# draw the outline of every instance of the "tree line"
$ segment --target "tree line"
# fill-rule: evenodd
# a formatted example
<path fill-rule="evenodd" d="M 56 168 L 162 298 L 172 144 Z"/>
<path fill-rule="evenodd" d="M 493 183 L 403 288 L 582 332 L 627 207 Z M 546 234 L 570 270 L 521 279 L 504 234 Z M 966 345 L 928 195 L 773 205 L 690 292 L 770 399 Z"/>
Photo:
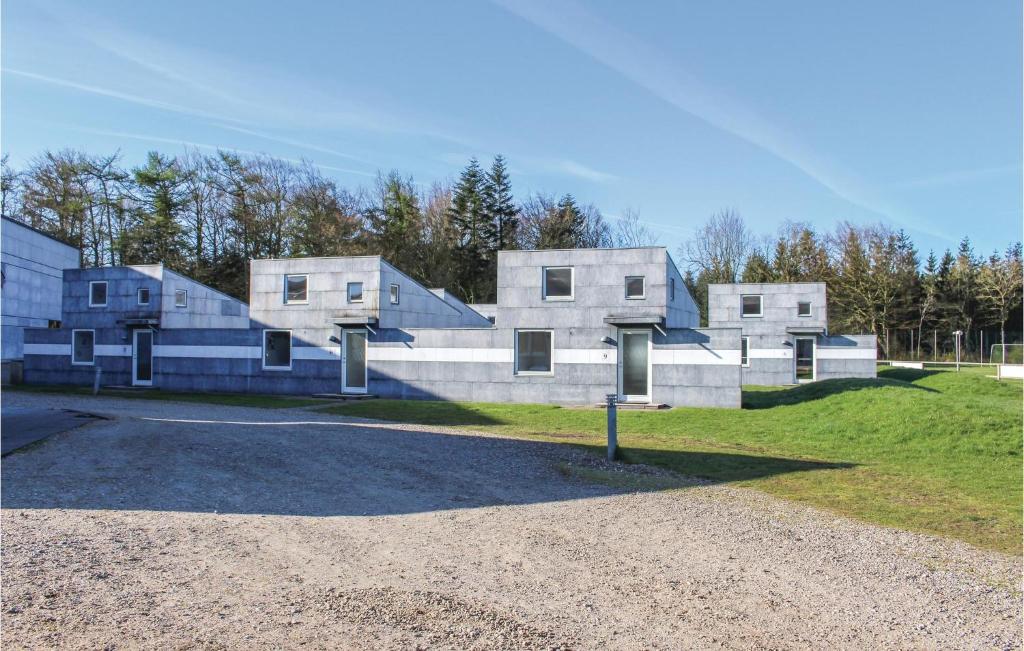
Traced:
<path fill-rule="evenodd" d="M 39 229 L 80 248 L 83 266 L 126 265 L 158 262 L 245 301 L 248 293 L 248 260 L 258 258 L 379 254 L 428 287 L 445 287 L 471 303 L 496 301 L 496 251 L 503 249 L 568 248 L 646 245 L 656 240 L 633 212 L 611 223 L 594 206 L 580 203 L 571 195 L 536 194 L 519 203 L 513 196 L 507 163 L 498 155 L 487 170 L 471 159 L 455 183 L 436 183 L 424 188 L 397 171 L 380 174 L 370 188 L 345 189 L 310 163 L 295 163 L 268 156 L 241 156 L 224 150 L 211 155 L 192 150 L 176 157 L 150 151 L 144 165 L 125 168 L 119 155 L 93 156 L 76 150 L 42 153 L 21 170 L 12 170 L 5 155 L 0 180 L 0 213 Z"/>
<path fill-rule="evenodd" d="M 757 282 L 827 282 L 829 330 L 836 333 L 876 334 L 884 358 L 949 359 L 954 353 L 954 331 L 963 331 L 963 350 L 976 360 L 989 353 L 991 344 L 1020 343 L 1022 324 L 1022 247 L 1019 241 L 986 257 L 979 256 L 966 236 L 955 250 L 947 249 L 939 255 L 930 250 L 923 262 L 909 235 L 884 224 L 862 225 L 842 223 L 832 232 L 822 234 L 806 223 L 788 222 L 773 236 L 756 236 L 735 211 L 725 211 L 711 217 L 680 249 L 680 256 L 689 266 L 685 281 L 701 309 L 705 309 L 708 283 Z M 1020 363 L 1020 348 L 1012 351 L 1013 359 Z M 1000 362 L 1003 346 L 995 359 Z"/>
<path fill-rule="evenodd" d="M 368 188 L 344 189 L 313 164 L 292 162 L 264 155 L 242 156 L 224 150 L 208 155 L 192 149 L 175 156 L 150 151 L 144 164 L 127 168 L 118 154 L 95 156 L 77 150 L 41 153 L 21 170 L 12 170 L 5 155 L 0 176 L 0 212 L 79 247 L 83 266 L 160 263 L 245 301 L 248 294 L 248 260 L 258 258 L 379 254 L 426 286 L 444 287 L 470 303 L 496 301 L 496 253 L 500 250 L 657 245 L 657 238 L 632 211 L 610 221 L 593 205 L 578 202 L 572 195 L 535 194 L 518 201 L 513 193 L 506 161 L 498 155 L 487 168 L 472 158 L 455 181 L 422 185 L 397 171 L 381 173 Z M 1021 243 L 980 258 L 965 237 L 956 251 L 930 252 L 923 262 L 907 234 L 884 225 L 840 224 L 833 232 L 821 233 L 805 223 L 786 223 L 773 237 L 756 236 L 736 212 L 725 211 L 711 217 L 678 251 L 687 268 L 686 281 L 705 318 L 707 284 L 721 282 L 827 282 L 830 331 L 876 334 L 884 357 L 948 357 L 954 330 L 966 332 L 966 348 L 977 356 L 983 343 L 1021 341 Z"/>

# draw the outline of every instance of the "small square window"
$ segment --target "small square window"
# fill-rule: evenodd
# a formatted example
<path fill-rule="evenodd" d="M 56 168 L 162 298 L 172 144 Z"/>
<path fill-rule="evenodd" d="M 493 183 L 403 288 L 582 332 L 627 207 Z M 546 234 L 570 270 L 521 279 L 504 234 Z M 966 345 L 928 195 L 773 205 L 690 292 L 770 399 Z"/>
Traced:
<path fill-rule="evenodd" d="M 94 365 L 94 346 L 95 330 L 73 330 L 72 341 L 72 365 Z"/>
<path fill-rule="evenodd" d="M 265 330 L 263 344 L 263 369 L 291 370 L 291 332 L 286 330 Z"/>
<path fill-rule="evenodd" d="M 138 305 L 150 305 L 150 288 L 139 288 L 137 294 L 137 301 Z"/>
<path fill-rule="evenodd" d="M 552 374 L 553 345 L 553 335 L 551 330 L 518 330 L 516 334 L 515 357 L 515 374 Z"/>
<path fill-rule="evenodd" d="M 798 302 L 797 309 L 798 316 L 803 317 L 809 317 L 812 315 L 811 302 Z"/>
<path fill-rule="evenodd" d="M 351 282 L 347 284 L 347 297 L 349 303 L 359 303 L 363 302 L 363 283 L 359 282 Z"/>
<path fill-rule="evenodd" d="M 187 290 L 179 289 L 174 292 L 175 307 L 180 308 L 187 308 Z"/>
<path fill-rule="evenodd" d="M 741 298 L 741 317 L 758 317 L 762 316 L 762 295 L 743 295 Z"/>
<path fill-rule="evenodd" d="M 627 299 L 643 299 L 645 296 L 645 277 L 641 276 L 627 276 L 625 279 L 625 291 Z"/>
<path fill-rule="evenodd" d="M 89 307 L 105 307 L 107 304 L 107 281 L 93 281 L 89 283 Z"/>
<path fill-rule="evenodd" d="M 308 297 L 307 291 L 308 287 L 308 275 L 285 275 L 285 296 L 284 301 L 286 304 L 299 303 L 308 303 Z"/>
<path fill-rule="evenodd" d="M 397 284 L 390 284 L 390 303 L 393 305 L 398 305 L 400 302 L 400 286 Z"/>
<path fill-rule="evenodd" d="M 543 298 L 546 300 L 572 300 L 574 296 L 574 269 L 571 267 L 545 267 L 543 271 Z"/>
<path fill-rule="evenodd" d="M 741 365 L 744 367 L 749 367 L 749 337 L 741 337 Z"/>

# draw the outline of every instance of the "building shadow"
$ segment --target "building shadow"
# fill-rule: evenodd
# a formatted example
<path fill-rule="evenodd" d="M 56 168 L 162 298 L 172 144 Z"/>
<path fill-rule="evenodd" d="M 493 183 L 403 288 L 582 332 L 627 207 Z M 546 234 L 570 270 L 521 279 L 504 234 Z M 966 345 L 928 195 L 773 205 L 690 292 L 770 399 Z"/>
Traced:
<path fill-rule="evenodd" d="M 936 390 L 914 384 L 912 380 L 904 380 L 887 374 L 885 377 L 871 378 L 851 378 L 823 380 L 796 386 L 761 389 L 744 389 L 742 393 L 742 408 L 747 409 L 766 409 L 781 406 L 798 404 L 827 398 L 834 395 L 855 391 L 885 387 L 898 387 L 936 394 Z M 900 369 L 921 373 L 910 369 Z"/>
<path fill-rule="evenodd" d="M 431 431 L 404 430 L 384 423 L 321 420 L 306 413 L 291 413 L 274 420 L 254 420 L 249 409 L 241 419 L 213 415 L 226 412 L 210 407 L 201 418 L 128 418 L 55 436 L 39 447 L 5 459 L 3 507 L 25 509 L 135 510 L 327 517 L 406 514 L 502 505 L 528 505 L 686 487 L 694 482 L 672 475 L 653 483 L 643 479 L 655 472 L 643 467 L 606 467 L 600 460 L 604 448 Z M 844 468 L 848 465 L 730 453 L 651 450 L 626 446 L 622 451 L 626 461 L 652 462 L 713 483 L 748 480 L 789 473 Z"/>

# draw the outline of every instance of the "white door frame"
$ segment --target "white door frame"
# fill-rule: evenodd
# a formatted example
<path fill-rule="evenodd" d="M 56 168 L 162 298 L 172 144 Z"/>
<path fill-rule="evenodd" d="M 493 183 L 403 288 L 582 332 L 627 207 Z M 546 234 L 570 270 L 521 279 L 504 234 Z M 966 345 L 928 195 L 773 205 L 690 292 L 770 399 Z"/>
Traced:
<path fill-rule="evenodd" d="M 152 330 L 148 329 L 134 329 L 132 337 L 132 386 L 152 386 L 154 373 L 153 364 L 154 334 Z M 150 380 L 138 380 L 138 337 L 140 333 L 148 334 L 150 338 Z"/>
<path fill-rule="evenodd" d="M 793 367 L 794 379 L 795 384 L 803 382 L 811 382 L 816 381 L 817 361 L 817 336 L 795 336 L 793 344 L 793 355 L 794 363 Z M 798 343 L 800 339 L 807 340 L 811 340 L 812 344 L 812 377 L 810 380 L 804 379 L 797 378 L 798 355 Z"/>
<path fill-rule="evenodd" d="M 341 328 L 341 393 L 367 393 L 368 387 L 368 365 L 366 357 L 366 351 L 368 348 L 368 332 L 363 328 Z M 357 331 L 363 333 L 364 351 L 364 381 L 362 387 L 350 387 L 346 386 L 347 370 L 348 340 L 346 333 Z"/>
<path fill-rule="evenodd" d="M 617 371 L 617 390 L 619 402 L 650 403 L 652 394 L 652 365 L 653 331 L 649 329 L 626 329 L 620 328 L 618 332 Z M 647 395 L 627 395 L 623 393 L 623 377 L 625 350 L 623 342 L 625 334 L 642 334 L 647 336 Z"/>

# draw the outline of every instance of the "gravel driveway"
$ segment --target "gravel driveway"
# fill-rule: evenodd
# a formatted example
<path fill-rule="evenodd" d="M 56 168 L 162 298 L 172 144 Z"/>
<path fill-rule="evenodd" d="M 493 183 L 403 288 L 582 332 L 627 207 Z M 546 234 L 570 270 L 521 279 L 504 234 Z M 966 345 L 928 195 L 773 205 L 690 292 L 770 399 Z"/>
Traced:
<path fill-rule="evenodd" d="M 269 410 L 101 398 L 4 393 L 3 406 L 74 408 L 115 417 L 65 433 L 3 459 L 2 625 L 4 648 L 254 648 L 693 648 L 810 647 L 1021 648 L 1020 559 L 974 549 L 964 544 L 852 522 L 740 488 L 688 484 L 669 475 L 642 468 L 611 470 L 594 458 L 561 446 L 407 426 L 388 426 L 323 415 L 309 409 Z"/>

